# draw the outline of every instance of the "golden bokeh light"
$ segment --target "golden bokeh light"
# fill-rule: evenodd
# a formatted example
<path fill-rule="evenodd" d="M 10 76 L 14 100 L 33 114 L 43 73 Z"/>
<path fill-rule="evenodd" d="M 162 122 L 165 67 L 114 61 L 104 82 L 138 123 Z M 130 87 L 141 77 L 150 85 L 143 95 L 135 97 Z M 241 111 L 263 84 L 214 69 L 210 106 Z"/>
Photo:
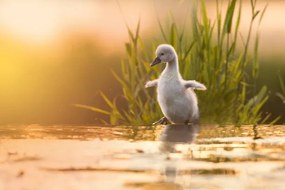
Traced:
<path fill-rule="evenodd" d="M 133 30 L 140 18 L 141 22 L 141 32 L 146 39 L 142 40 L 162 40 L 158 35 L 157 17 L 164 21 L 168 18 L 173 17 L 182 22 L 187 16 L 189 22 L 191 1 L 166 1 L 159 0 L 135 1 L 124 0 L 94 1 L 90 0 L 82 1 L 64 1 L 10 0 L 8 1 L 0 1 L 0 114 L 0 123 L 71 123 L 94 122 L 94 113 L 83 111 L 73 107 L 72 104 L 80 103 L 97 105 L 101 104 L 98 99 L 97 91 L 102 90 L 115 96 L 120 89 L 110 74 L 110 69 L 118 69 L 120 62 L 124 55 L 124 44 L 128 39 L 126 24 Z M 284 47 L 285 32 L 285 26 L 280 23 L 280 18 L 285 14 L 282 8 L 285 4 L 281 1 L 260 1 L 260 5 L 269 4 L 267 12 L 261 27 L 261 38 L 260 42 L 262 55 L 282 55 Z M 247 19 L 246 15 L 251 13 L 245 6 L 242 24 Z M 214 7 L 211 1 L 207 1 L 209 8 Z"/>

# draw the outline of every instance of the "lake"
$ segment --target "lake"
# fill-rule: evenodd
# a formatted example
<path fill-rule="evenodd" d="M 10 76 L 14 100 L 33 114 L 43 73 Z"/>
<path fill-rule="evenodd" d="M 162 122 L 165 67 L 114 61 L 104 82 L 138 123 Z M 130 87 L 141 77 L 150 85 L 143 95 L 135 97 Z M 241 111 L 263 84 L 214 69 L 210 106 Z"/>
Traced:
<path fill-rule="evenodd" d="M 48 190 L 52 189 L 69 190 L 87 189 L 106 190 L 112 189 L 121 190 L 175 190 L 234 189 L 285 189 L 285 126 L 245 126 L 237 127 L 231 126 L 195 125 L 141 126 L 73 126 L 9 125 L 11 126 L 0 126 L 0 189 L 7 190 Z"/>

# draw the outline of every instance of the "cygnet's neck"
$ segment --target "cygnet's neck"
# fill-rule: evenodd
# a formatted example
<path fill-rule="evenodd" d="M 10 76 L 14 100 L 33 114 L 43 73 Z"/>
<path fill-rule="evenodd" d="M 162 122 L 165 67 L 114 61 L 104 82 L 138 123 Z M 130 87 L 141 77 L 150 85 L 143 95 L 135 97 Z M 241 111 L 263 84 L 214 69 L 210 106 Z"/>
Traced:
<path fill-rule="evenodd" d="M 175 58 L 171 61 L 167 63 L 163 73 L 168 76 L 170 77 L 181 78 L 179 70 L 179 68 L 177 56 L 175 56 Z"/>

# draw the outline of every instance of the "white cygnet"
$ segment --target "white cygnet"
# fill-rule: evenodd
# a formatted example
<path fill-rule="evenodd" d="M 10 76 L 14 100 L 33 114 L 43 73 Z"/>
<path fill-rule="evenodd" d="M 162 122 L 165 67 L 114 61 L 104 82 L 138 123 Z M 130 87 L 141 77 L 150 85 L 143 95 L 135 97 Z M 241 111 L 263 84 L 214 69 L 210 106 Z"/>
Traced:
<path fill-rule="evenodd" d="M 167 63 L 165 68 L 158 79 L 152 81 L 148 81 L 145 86 L 146 88 L 150 87 L 157 86 L 157 96 L 158 102 L 163 113 L 165 117 L 158 121 L 158 123 L 163 123 L 166 119 L 175 124 L 187 124 L 190 122 L 195 123 L 199 121 L 199 116 L 198 101 L 194 89 L 201 90 L 206 90 L 206 86 L 194 80 L 189 80 L 187 81 L 183 80 L 179 72 L 178 58 L 175 49 L 170 45 L 166 44 L 162 44 L 157 47 L 156 52 L 156 59 L 150 64 L 153 66 L 162 62 Z"/>

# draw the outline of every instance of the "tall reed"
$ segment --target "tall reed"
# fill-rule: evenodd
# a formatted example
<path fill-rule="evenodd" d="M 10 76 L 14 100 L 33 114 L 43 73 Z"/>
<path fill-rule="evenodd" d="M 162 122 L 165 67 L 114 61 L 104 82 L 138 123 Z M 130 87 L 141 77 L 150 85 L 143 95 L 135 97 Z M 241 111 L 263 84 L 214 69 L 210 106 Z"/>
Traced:
<path fill-rule="evenodd" d="M 285 105 L 285 84 L 283 79 L 280 73 L 278 74 L 279 84 L 280 82 L 280 87 L 281 91 L 276 93 L 276 94 L 281 100 L 284 105 Z"/>
<path fill-rule="evenodd" d="M 255 35 L 253 35 L 254 23 L 260 24 L 266 9 L 266 6 L 261 10 L 257 10 L 256 6 L 257 0 L 250 0 L 251 10 L 250 24 L 244 41 L 239 37 L 241 16 L 242 16 L 242 1 L 232 0 L 228 2 L 226 14 L 222 14 L 222 0 L 216 0 L 216 17 L 214 21 L 209 18 L 206 7 L 205 0 L 197 1 L 192 11 L 191 20 L 189 30 L 184 26 L 182 27 L 176 22 L 172 20 L 170 25 L 164 26 L 160 20 L 158 20 L 161 36 L 163 36 L 163 42 L 170 44 L 176 49 L 178 55 L 180 66 L 180 71 L 184 79 L 194 79 L 202 82 L 206 85 L 208 90 L 198 94 L 202 119 L 201 117 L 202 122 L 225 124 L 256 124 L 260 122 L 265 122 L 268 117 L 262 117 L 261 109 L 268 98 L 267 87 L 263 86 L 260 90 L 256 88 L 256 80 L 259 72 L 258 51 L 259 44 L 258 29 Z M 140 23 L 139 21 L 135 32 L 128 28 L 129 38 L 129 42 L 125 45 L 127 56 L 127 60 L 121 62 L 121 73 L 112 72 L 122 88 L 123 96 L 127 103 L 127 109 L 122 109 L 117 106 L 115 100 L 111 100 L 102 93 L 102 97 L 110 108 L 110 110 L 104 110 L 88 106 L 77 105 L 110 116 L 109 124 L 150 124 L 160 118 L 162 114 L 155 98 L 156 94 L 154 89 L 145 89 L 144 85 L 146 81 L 157 78 L 162 70 L 162 66 L 155 68 L 150 68 L 149 64 L 153 58 L 153 53 L 158 43 L 154 43 L 152 49 L 147 49 L 139 34 L 140 28 Z M 237 49 L 237 45 L 242 43 L 243 47 L 241 51 Z M 253 48 L 249 44 L 254 44 Z"/>

